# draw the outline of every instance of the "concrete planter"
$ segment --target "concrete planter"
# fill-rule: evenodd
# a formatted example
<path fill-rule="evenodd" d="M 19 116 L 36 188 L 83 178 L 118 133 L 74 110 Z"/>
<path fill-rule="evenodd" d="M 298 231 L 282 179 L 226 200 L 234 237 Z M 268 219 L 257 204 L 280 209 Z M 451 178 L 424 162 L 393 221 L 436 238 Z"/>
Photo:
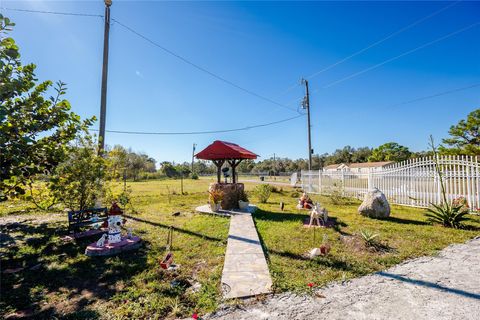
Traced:
<path fill-rule="evenodd" d="M 221 208 L 221 204 L 219 203 L 212 203 L 211 202 L 210 207 L 213 212 L 218 212 Z"/>
<path fill-rule="evenodd" d="M 242 210 L 246 210 L 248 208 L 249 204 L 249 203 L 250 202 L 246 201 L 239 200 L 238 203 L 240 209 Z"/>

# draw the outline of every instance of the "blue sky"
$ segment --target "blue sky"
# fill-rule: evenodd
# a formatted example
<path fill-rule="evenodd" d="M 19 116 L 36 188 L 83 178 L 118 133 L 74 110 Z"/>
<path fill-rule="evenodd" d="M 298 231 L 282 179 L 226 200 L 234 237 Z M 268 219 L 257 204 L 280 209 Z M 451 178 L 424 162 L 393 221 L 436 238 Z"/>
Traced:
<path fill-rule="evenodd" d="M 189 60 L 243 87 L 290 107 L 292 111 L 250 95 L 192 67 L 113 23 L 111 29 L 107 116 L 107 129 L 130 131 L 197 131 L 235 128 L 275 121 L 294 116 L 304 89 L 300 85 L 286 91 L 305 77 L 325 68 L 398 30 L 446 6 L 451 2 L 150 2 L 113 0 L 112 17 Z M 462 1 L 413 27 L 310 79 L 312 122 L 312 144 L 316 153 L 331 152 L 346 145 L 355 147 L 376 146 L 393 140 L 415 151 L 427 149 L 428 135 L 433 134 L 438 141 L 447 136 L 447 129 L 480 105 L 480 87 L 404 105 L 399 103 L 480 82 L 480 24 L 330 87 L 323 87 L 480 21 L 480 3 Z M 67 96 L 75 112 L 85 117 L 99 114 L 103 35 L 103 19 L 98 17 L 79 17 L 19 12 L 2 9 L 2 13 L 17 23 L 13 35 L 21 49 L 23 62 L 36 62 L 38 79 L 64 80 L 68 85 Z M 292 158 L 307 157 L 306 117 L 277 125 L 238 132 L 189 136 L 148 136 L 107 133 L 106 144 L 119 144 L 147 153 L 159 161 L 190 161 L 192 142 L 200 149 L 217 139 L 236 142 L 267 159 L 273 155 Z M 0 7 L 103 14 L 103 1 L 0 1 Z"/>

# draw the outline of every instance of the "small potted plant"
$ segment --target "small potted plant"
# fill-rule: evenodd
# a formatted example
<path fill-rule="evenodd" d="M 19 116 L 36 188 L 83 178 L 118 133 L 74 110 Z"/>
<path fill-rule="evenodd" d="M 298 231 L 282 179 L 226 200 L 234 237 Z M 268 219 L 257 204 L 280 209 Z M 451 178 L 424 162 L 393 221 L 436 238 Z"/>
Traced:
<path fill-rule="evenodd" d="M 238 195 L 239 197 L 238 204 L 240 209 L 243 210 L 247 209 L 249 205 L 249 202 L 247 193 L 243 190 L 241 190 Z"/>
<path fill-rule="evenodd" d="M 224 195 L 222 191 L 220 190 L 212 190 L 210 191 L 209 192 L 209 201 L 210 207 L 213 212 L 218 212 L 220 209 L 222 200 Z"/>

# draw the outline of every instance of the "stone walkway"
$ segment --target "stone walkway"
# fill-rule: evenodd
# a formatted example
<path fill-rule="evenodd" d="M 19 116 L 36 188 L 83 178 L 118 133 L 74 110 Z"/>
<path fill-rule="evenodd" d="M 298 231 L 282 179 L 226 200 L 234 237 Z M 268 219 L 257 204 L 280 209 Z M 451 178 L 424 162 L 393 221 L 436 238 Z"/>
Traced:
<path fill-rule="evenodd" d="M 439 255 L 419 258 L 395 266 L 385 271 L 354 279 L 345 283 L 334 283 L 319 291 L 317 297 L 284 293 L 260 302 L 254 300 L 240 307 L 225 306 L 203 319 L 226 319 L 247 320 L 274 319 L 278 320 L 303 319 L 409 319 L 424 320 L 479 319 L 480 309 L 480 237 L 463 244 L 452 245 L 441 251 Z"/>
<path fill-rule="evenodd" d="M 222 286 L 224 297 L 228 299 L 246 297 L 270 292 L 272 283 L 267 264 L 264 254 L 252 217 L 250 213 L 241 213 L 231 216 L 230 226 L 224 266 L 222 276 Z"/>

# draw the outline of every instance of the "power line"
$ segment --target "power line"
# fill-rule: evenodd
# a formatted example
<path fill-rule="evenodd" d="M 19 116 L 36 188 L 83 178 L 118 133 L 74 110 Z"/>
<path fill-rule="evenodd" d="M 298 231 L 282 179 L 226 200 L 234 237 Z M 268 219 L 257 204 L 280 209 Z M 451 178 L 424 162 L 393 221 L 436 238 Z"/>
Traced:
<path fill-rule="evenodd" d="M 325 89 L 341 83 L 348 80 L 384 65 L 388 63 L 410 54 L 424 48 L 446 39 L 479 25 L 480 22 L 476 22 L 472 24 L 455 31 L 436 39 L 431 41 L 398 55 L 388 59 L 382 62 L 362 70 L 340 79 L 332 82 L 322 87 L 321 89 Z M 313 92 L 316 92 L 320 89 L 317 89 Z"/>
<path fill-rule="evenodd" d="M 106 130 L 106 132 L 111 133 L 125 134 L 138 135 L 198 135 L 202 134 L 223 133 L 240 131 L 244 131 L 252 129 L 274 125 L 282 123 L 296 119 L 304 116 L 304 113 L 296 116 L 276 121 L 262 124 L 255 125 L 239 128 L 220 130 L 203 131 L 181 132 L 155 132 L 133 131 Z M 92 131 L 98 131 L 98 129 L 89 129 Z"/>
<path fill-rule="evenodd" d="M 471 85 L 463 87 L 453 89 L 441 92 L 426 96 L 420 97 L 410 100 L 395 104 L 390 106 L 391 107 L 395 107 L 408 104 L 414 103 L 416 102 L 434 98 L 445 95 L 469 89 L 480 86 L 480 83 L 476 83 Z"/>
<path fill-rule="evenodd" d="M 211 71 L 189 60 L 182 56 L 159 44 L 153 40 L 140 33 L 116 19 L 112 18 L 112 20 L 127 30 L 148 42 L 153 45 L 161 49 L 165 52 L 173 56 L 187 64 L 223 82 L 244 92 L 263 100 L 278 106 L 289 110 L 294 112 L 298 111 L 285 105 L 279 103 L 269 98 L 252 91 L 241 86 Z"/>
<path fill-rule="evenodd" d="M 112 18 L 111 20 L 115 22 L 127 30 L 169 54 L 203 72 L 208 74 L 213 77 L 219 80 L 244 92 L 270 103 L 294 112 L 299 113 L 298 110 L 296 110 L 255 92 L 251 90 L 245 88 L 213 72 L 189 60 L 167 48 L 163 46 L 137 31 L 116 19 Z M 33 10 L 10 8 L 1 8 L 8 10 L 16 11 L 33 13 L 52 14 L 59 15 L 78 16 L 95 17 L 99 17 L 103 18 L 103 15 L 94 14 L 78 13 L 63 12 L 49 11 Z"/>
<path fill-rule="evenodd" d="M 103 18 L 103 15 L 96 14 L 80 13 L 63 12 L 49 11 L 33 10 L 27 9 L 9 8 L 3 7 L 0 9 L 6 10 L 22 12 L 35 13 L 49 14 L 58 15 L 75 16 L 94 17 L 98 17 Z"/>
<path fill-rule="evenodd" d="M 454 6 L 463 0 L 458 0 L 422 18 L 398 30 L 375 42 L 363 48 L 340 60 L 312 74 L 306 77 L 306 79 L 311 79 L 349 60 L 354 57 L 359 55 L 364 52 L 404 32 L 425 21 Z M 290 87 L 279 95 L 282 95 L 290 91 L 298 86 L 300 84 L 295 84 Z"/>

